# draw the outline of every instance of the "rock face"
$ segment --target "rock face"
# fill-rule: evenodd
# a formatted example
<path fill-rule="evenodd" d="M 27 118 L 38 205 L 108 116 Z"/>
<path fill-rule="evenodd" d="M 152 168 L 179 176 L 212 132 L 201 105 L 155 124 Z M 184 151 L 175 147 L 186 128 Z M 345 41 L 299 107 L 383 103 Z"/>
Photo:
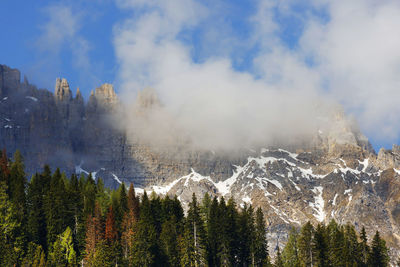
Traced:
<path fill-rule="evenodd" d="M 359 231 L 363 225 L 371 235 L 378 229 L 387 240 L 393 256 L 400 251 L 400 147 L 395 145 L 391 150 L 381 149 L 377 156 L 367 139 L 341 111 L 336 112 L 329 128 L 318 131 L 311 140 L 296 146 L 279 145 L 251 150 L 240 149 L 235 153 L 187 150 L 187 140 L 160 150 L 133 138 L 129 138 L 125 127 L 115 127 L 115 116 L 120 110 L 120 103 L 112 85 L 104 84 L 94 90 L 86 104 L 78 88 L 74 97 L 66 79 L 57 79 L 54 94 L 29 84 L 26 78 L 21 84 L 19 71 L 0 64 L 0 147 L 5 147 L 10 155 L 18 148 L 25 157 L 26 171 L 30 174 L 41 170 L 44 164 L 50 164 L 52 168 L 59 167 L 67 173 L 92 173 L 95 178 L 102 177 L 108 187 L 116 187 L 122 182 L 135 184 L 138 193 L 144 189 L 162 194 L 178 195 L 185 206 L 194 191 L 200 198 L 207 191 L 213 196 L 233 197 L 238 205 L 250 204 L 262 207 L 267 220 L 271 251 L 279 242 L 280 246 L 285 242 L 290 225 L 299 226 L 310 220 L 314 223 L 327 222 L 334 219 L 342 223 L 350 222 L 356 225 Z M 153 89 L 147 88 L 139 94 L 134 109 L 135 115 L 144 119 L 153 108 L 162 108 L 161 104 Z M 139 125 L 133 125 L 132 132 Z"/>

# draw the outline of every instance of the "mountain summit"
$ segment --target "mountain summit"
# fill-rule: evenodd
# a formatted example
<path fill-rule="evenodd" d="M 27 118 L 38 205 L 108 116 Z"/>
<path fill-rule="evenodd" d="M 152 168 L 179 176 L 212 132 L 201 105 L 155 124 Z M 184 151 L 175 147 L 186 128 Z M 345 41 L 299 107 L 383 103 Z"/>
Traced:
<path fill-rule="evenodd" d="M 250 205 L 262 207 L 268 226 L 268 233 L 272 246 L 286 240 L 289 226 L 299 226 L 308 221 L 328 223 L 332 218 L 342 223 L 354 223 L 358 231 L 363 225 L 371 233 L 378 229 L 387 240 L 392 254 L 400 252 L 400 160 L 400 148 L 395 144 L 391 150 L 381 149 L 377 155 L 368 140 L 339 108 L 324 120 L 329 119 L 310 138 L 297 143 L 268 145 L 255 147 L 238 147 L 235 152 L 225 151 L 197 150 L 190 146 L 190 138 L 176 138 L 162 149 L 139 138 L 130 138 L 130 133 L 141 130 L 142 124 L 126 126 L 114 122 L 120 118 L 121 105 L 111 84 L 104 84 L 94 90 L 86 104 L 78 88 L 75 98 L 66 79 L 56 79 L 55 94 L 43 89 L 38 89 L 26 81 L 21 83 L 20 71 L 0 64 L 0 146 L 6 148 L 9 155 L 17 149 L 24 155 L 27 174 L 32 174 L 41 170 L 44 164 L 49 164 L 54 168 L 59 167 L 67 173 L 91 173 L 95 179 L 102 178 L 107 186 L 115 187 L 123 182 L 127 184 L 134 183 L 139 193 L 145 189 L 162 194 L 177 195 L 183 203 L 189 203 L 193 191 L 201 198 L 205 192 L 218 197 L 232 197 L 240 205 Z M 155 108 L 166 112 L 154 90 L 149 88 L 139 93 L 134 106 L 133 116 L 141 117 Z M 158 117 L 159 122 L 168 125 L 164 129 L 175 128 L 167 134 L 179 132 L 167 116 Z M 157 134 L 163 135 L 166 131 Z"/>

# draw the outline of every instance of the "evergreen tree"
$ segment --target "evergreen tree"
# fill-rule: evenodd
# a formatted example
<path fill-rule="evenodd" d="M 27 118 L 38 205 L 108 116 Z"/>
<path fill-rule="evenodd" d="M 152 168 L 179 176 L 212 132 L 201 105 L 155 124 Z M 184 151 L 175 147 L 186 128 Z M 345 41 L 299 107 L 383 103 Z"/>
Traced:
<path fill-rule="evenodd" d="M 360 243 L 361 262 L 361 266 L 367 266 L 367 262 L 370 249 L 369 250 L 367 235 L 364 227 L 363 226 L 360 235 L 361 242 Z"/>
<path fill-rule="evenodd" d="M 324 226 L 322 224 L 318 224 L 316 229 L 314 235 L 312 246 L 313 250 L 313 258 L 315 265 L 315 266 L 322 267 L 328 266 L 328 244 Z"/>
<path fill-rule="evenodd" d="M 156 231 L 154 225 L 146 223 L 143 219 L 138 222 L 137 230 L 134 236 L 133 234 L 132 250 L 130 258 L 130 265 L 135 266 L 143 266 L 145 267 L 154 266 L 156 258 L 158 246 L 157 245 L 157 238 Z"/>
<path fill-rule="evenodd" d="M 206 236 L 204 228 L 204 224 L 201 217 L 199 208 L 195 194 L 193 192 L 192 200 L 189 204 L 189 209 L 185 224 L 183 255 L 183 259 L 182 264 L 185 266 L 197 266 L 195 267 L 207 266 L 206 241 Z"/>
<path fill-rule="evenodd" d="M 49 260 L 53 266 L 75 266 L 77 262 L 76 261 L 76 253 L 73 246 L 72 231 L 68 226 L 62 234 L 58 235 L 56 241 L 52 244 L 50 253 L 49 254 Z"/>
<path fill-rule="evenodd" d="M 44 203 L 43 194 L 44 196 L 43 187 L 42 176 L 38 174 L 34 174 L 31 180 L 28 187 L 27 194 L 27 204 L 28 212 L 27 231 L 29 240 L 35 243 L 40 245 L 46 252 L 47 248 L 46 237 L 47 236 L 46 229 L 46 224 L 44 207 Z"/>
<path fill-rule="evenodd" d="M 300 262 L 298 253 L 298 246 L 297 242 L 298 236 L 297 230 L 293 227 L 292 227 L 289 234 L 287 243 L 286 244 L 284 248 L 282 253 L 282 257 L 283 265 L 286 267 L 300 267 Z"/>
<path fill-rule="evenodd" d="M 45 253 L 41 246 L 32 242 L 31 241 L 28 245 L 28 249 L 22 264 L 24 266 L 44 267 L 46 266 Z"/>
<path fill-rule="evenodd" d="M 348 266 L 358 266 L 362 264 L 361 257 L 362 259 L 362 257 L 358 241 L 358 237 L 353 225 L 347 224 L 345 228 L 344 253 L 343 254 L 345 259 L 345 263 L 344 264 Z M 340 257 L 340 254 L 336 256 Z"/>
<path fill-rule="evenodd" d="M 3 180 L 0 183 L 0 252 L 0 264 L 5 265 L 9 264 L 10 265 L 17 263 L 17 256 L 21 254 L 20 252 L 20 248 L 13 246 L 19 238 L 18 234 L 19 234 L 18 230 L 20 227 L 20 222 L 18 218 L 15 206 L 9 199 L 7 192 L 7 186 Z"/>
<path fill-rule="evenodd" d="M 312 266 L 313 262 L 312 244 L 314 229 L 310 222 L 307 222 L 301 229 L 298 239 L 298 248 L 299 258 L 301 266 L 305 266 L 307 267 Z"/>
<path fill-rule="evenodd" d="M 45 212 L 47 232 L 47 244 L 51 244 L 55 242 L 57 235 L 63 232 L 66 227 L 67 227 L 66 222 L 67 221 L 65 213 L 66 213 L 65 207 L 66 201 L 65 196 L 65 192 L 66 192 L 64 183 L 62 180 L 61 174 L 59 169 L 57 169 L 51 178 L 49 190 L 45 196 L 44 202 L 45 208 Z"/>
<path fill-rule="evenodd" d="M 87 222 L 86 231 L 86 235 L 85 258 L 85 262 L 90 265 L 93 264 L 95 258 L 97 246 L 98 243 L 104 239 L 104 234 L 103 229 L 101 211 L 100 206 L 97 202 L 95 205 L 94 213 L 93 215 L 89 215 Z"/>
<path fill-rule="evenodd" d="M 261 208 L 258 208 L 256 212 L 255 236 L 254 243 L 254 248 L 252 252 L 253 261 L 252 265 L 255 266 L 266 266 L 268 263 L 268 245 L 266 237 L 266 232 L 264 216 L 262 212 Z"/>
<path fill-rule="evenodd" d="M 220 231 L 220 220 L 221 218 L 219 212 L 219 205 L 218 201 L 215 196 L 209 206 L 209 215 L 207 215 L 208 221 L 206 225 L 207 233 L 207 259 L 209 266 L 220 266 L 219 259 L 217 256 L 219 253 L 220 241 L 219 237 Z"/>
<path fill-rule="evenodd" d="M 274 266 L 277 267 L 292 266 L 297 266 L 295 265 L 285 265 L 281 255 L 279 246 L 277 246 L 277 254 Z"/>
<path fill-rule="evenodd" d="M 245 205 L 238 217 L 238 221 L 239 233 L 240 239 L 238 243 L 238 263 L 243 266 L 247 266 L 251 264 L 251 257 L 250 253 L 254 248 L 254 244 L 253 240 L 255 231 L 254 228 L 254 221 L 253 210 L 252 206 L 248 207 Z"/>
<path fill-rule="evenodd" d="M 6 186 L 9 187 L 9 177 L 10 173 L 9 166 L 9 162 L 7 157 L 7 153 L 5 149 L 3 149 L 1 153 L 0 151 L 0 183 L 1 181 L 5 182 Z M 9 193 L 8 190 L 7 193 Z"/>
<path fill-rule="evenodd" d="M 346 259 L 345 255 L 346 251 L 345 242 L 345 236 L 342 227 L 339 227 L 337 223 L 336 223 L 333 219 L 329 224 L 327 228 L 327 233 L 329 240 L 328 245 L 330 253 L 328 255 L 330 263 L 334 266 L 345 266 Z"/>
<path fill-rule="evenodd" d="M 24 169 L 23 159 L 21 154 L 18 149 L 14 154 L 10 169 L 9 184 L 9 190 L 10 200 L 14 203 L 16 210 L 16 219 L 18 220 L 19 224 L 16 229 L 18 238 L 14 242 L 15 252 L 18 258 L 22 257 L 27 243 L 27 233 L 26 235 L 27 219 L 26 197 L 25 193 L 27 185 L 27 181 Z"/>
<path fill-rule="evenodd" d="M 377 267 L 384 267 L 388 266 L 389 262 L 388 250 L 386 246 L 386 242 L 382 239 L 381 240 L 380 235 L 378 231 L 376 231 L 371 244 L 371 248 L 368 259 L 368 265 L 372 267 L 372 266 Z"/>
<path fill-rule="evenodd" d="M 133 185 L 131 184 L 128 192 L 127 203 L 127 210 L 124 215 L 121 228 L 122 228 L 122 235 L 121 239 L 124 257 L 128 259 L 129 254 L 132 250 L 133 235 L 135 234 L 136 229 L 136 225 L 139 219 L 139 202 L 136 197 Z"/>
<path fill-rule="evenodd" d="M 180 259 L 178 237 L 178 229 L 175 216 L 171 216 L 173 217 L 166 221 L 162 224 L 162 230 L 160 236 L 161 246 L 163 250 L 163 254 L 166 256 L 168 263 L 169 266 L 174 267 L 180 266 Z"/>

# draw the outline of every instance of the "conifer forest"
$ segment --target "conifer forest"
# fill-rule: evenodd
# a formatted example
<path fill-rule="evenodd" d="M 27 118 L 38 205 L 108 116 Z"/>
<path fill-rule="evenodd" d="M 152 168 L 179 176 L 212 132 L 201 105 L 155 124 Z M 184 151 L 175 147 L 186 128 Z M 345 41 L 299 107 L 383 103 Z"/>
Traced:
<path fill-rule="evenodd" d="M 131 183 L 128 188 L 123 183 L 116 191 L 105 188 L 101 178 L 94 180 L 91 175 L 78 177 L 74 174 L 68 177 L 57 169 L 53 171 L 45 165 L 43 171 L 28 178 L 24 171 L 24 162 L 18 150 L 12 159 L 8 159 L 3 151 L 0 162 L 0 266 L 191 266 L 195 267 L 208 266 L 348 266 L 389 266 L 388 249 L 377 231 L 370 240 L 364 228 L 358 233 L 352 224 L 341 225 L 332 220 L 328 225 L 308 223 L 299 228 L 292 227 L 288 237 L 288 242 L 280 247 L 267 242 L 267 226 L 262 209 L 249 206 L 238 207 L 234 199 L 212 198 L 207 194 L 199 201 L 194 193 L 186 213 L 177 197 L 159 196 L 154 193 L 137 195 L 134 187 Z M 400 266 L 400 257 L 397 263 Z"/>

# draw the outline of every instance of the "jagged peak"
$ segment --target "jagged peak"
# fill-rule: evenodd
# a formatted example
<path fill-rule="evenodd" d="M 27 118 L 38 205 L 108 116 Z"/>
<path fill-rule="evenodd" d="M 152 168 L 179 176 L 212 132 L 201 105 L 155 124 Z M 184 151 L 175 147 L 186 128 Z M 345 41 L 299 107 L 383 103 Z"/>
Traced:
<path fill-rule="evenodd" d="M 77 89 L 75 99 L 79 101 L 83 101 L 83 97 L 80 91 L 80 89 L 78 86 Z"/>
<path fill-rule="evenodd" d="M 162 106 L 157 93 L 154 89 L 150 87 L 147 87 L 142 90 L 138 92 L 136 100 L 136 107 L 139 109 L 150 109 L 154 107 L 157 107 Z"/>
<path fill-rule="evenodd" d="M 72 98 L 72 93 L 70 89 L 69 85 L 66 79 L 64 78 L 58 78 L 56 79 L 55 92 L 55 96 L 56 100 L 61 101 L 70 101 Z"/>
<path fill-rule="evenodd" d="M 112 84 L 106 83 L 104 84 L 103 84 L 99 87 L 95 89 L 94 96 L 96 99 L 98 101 L 103 104 L 113 104 L 117 102 L 118 102 L 117 96 L 114 89 Z"/>

